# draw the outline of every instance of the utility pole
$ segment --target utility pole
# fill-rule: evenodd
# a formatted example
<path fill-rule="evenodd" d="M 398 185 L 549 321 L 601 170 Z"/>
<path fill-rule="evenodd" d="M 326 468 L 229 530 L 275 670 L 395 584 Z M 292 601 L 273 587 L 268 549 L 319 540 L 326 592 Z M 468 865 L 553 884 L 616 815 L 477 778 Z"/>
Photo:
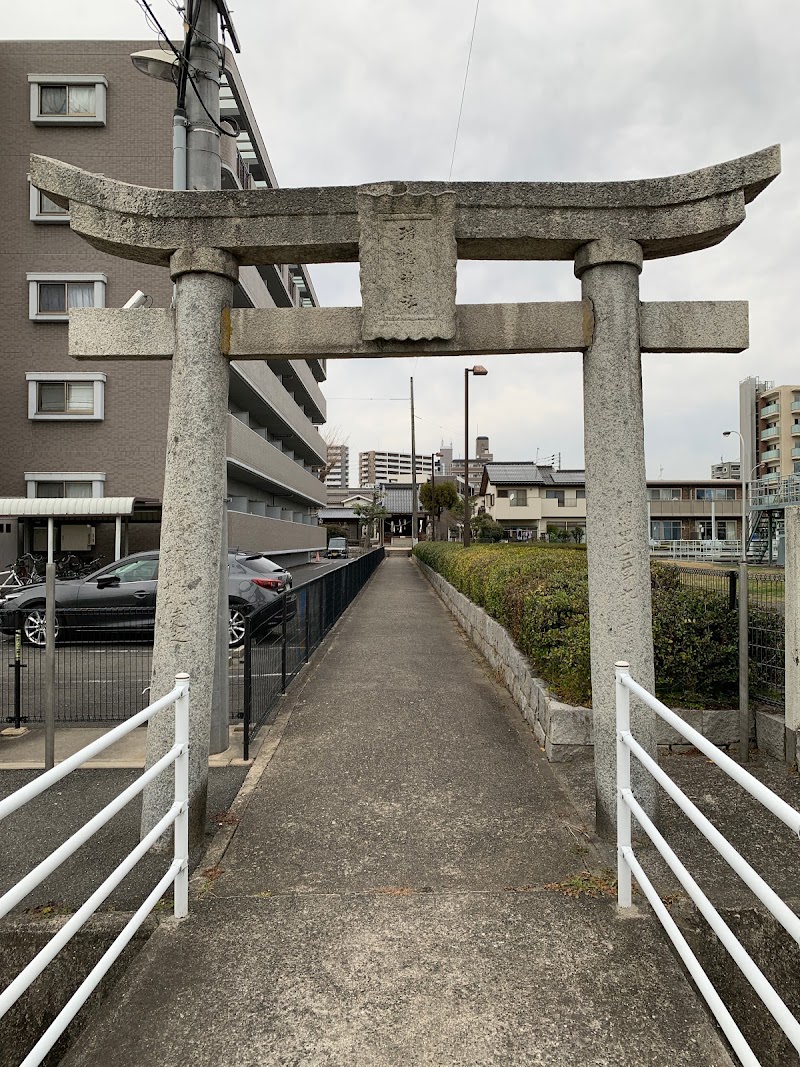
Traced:
<path fill-rule="evenodd" d="M 431 504 L 432 508 L 431 519 L 431 537 L 432 541 L 436 542 L 436 521 L 437 511 L 435 497 L 435 453 L 431 455 L 432 464 L 431 469 Z"/>
<path fill-rule="evenodd" d="M 411 436 L 411 454 L 412 476 L 412 526 L 411 535 L 412 549 L 416 542 L 417 528 L 418 523 L 417 500 L 416 459 L 415 434 L 414 397 L 414 389 L 413 376 L 410 380 Z"/>
<path fill-rule="evenodd" d="M 222 535 L 226 486 L 226 442 L 229 363 L 220 350 L 220 324 L 223 313 L 231 307 L 239 268 L 232 256 L 218 250 L 187 246 L 174 252 L 169 266 L 175 286 L 176 345 L 173 357 L 170 402 L 151 695 L 154 700 L 172 689 L 176 672 L 189 672 L 191 683 L 189 814 L 191 844 L 199 843 L 204 835 L 215 672 L 219 690 L 227 689 L 228 620 L 227 593 L 227 554 Z M 184 79 L 186 120 L 186 189 L 205 191 L 221 188 L 219 145 L 219 83 L 222 53 L 218 42 L 219 0 L 194 0 L 186 7 L 186 41 L 179 79 Z M 142 835 L 146 834 L 173 803 L 170 782 L 162 775 L 147 786 L 143 794 Z M 171 711 L 155 717 L 148 728 L 146 767 L 151 767 L 173 745 L 173 717 Z M 189 586 L 184 579 L 186 558 L 192 559 L 194 580 Z M 201 491 L 187 492 L 188 472 L 193 470 Z M 224 707 L 224 744 L 227 748 L 227 711 Z M 220 724 L 222 703 L 218 699 L 215 723 Z M 224 595 L 224 626 L 220 622 Z"/>

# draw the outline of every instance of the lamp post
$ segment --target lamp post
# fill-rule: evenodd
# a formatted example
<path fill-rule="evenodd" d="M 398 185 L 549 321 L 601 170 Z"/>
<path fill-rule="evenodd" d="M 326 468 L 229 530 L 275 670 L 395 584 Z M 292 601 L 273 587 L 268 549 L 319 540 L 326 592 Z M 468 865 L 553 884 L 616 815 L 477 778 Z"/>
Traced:
<path fill-rule="evenodd" d="M 469 375 L 485 376 L 489 373 L 484 366 L 476 365 L 470 368 L 465 368 L 465 390 L 464 394 L 465 414 L 465 439 L 464 462 L 464 522 L 463 543 L 464 549 L 470 546 L 470 526 L 469 475 Z"/>
<path fill-rule="evenodd" d="M 723 431 L 723 437 L 728 437 L 734 434 L 739 438 L 740 448 L 740 472 L 742 484 L 742 518 L 741 547 L 739 567 L 738 626 L 739 632 L 739 708 L 740 762 L 747 762 L 749 758 L 749 672 L 748 592 L 747 539 L 748 512 L 747 507 L 747 477 L 744 461 L 744 443 L 741 433 L 735 430 Z"/>

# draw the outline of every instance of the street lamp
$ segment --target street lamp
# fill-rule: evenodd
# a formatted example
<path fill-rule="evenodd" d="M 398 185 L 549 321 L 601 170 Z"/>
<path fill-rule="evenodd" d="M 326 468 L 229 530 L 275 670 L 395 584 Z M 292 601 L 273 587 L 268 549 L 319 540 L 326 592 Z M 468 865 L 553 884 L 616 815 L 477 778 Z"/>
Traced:
<path fill-rule="evenodd" d="M 742 481 L 742 520 L 741 549 L 739 567 L 739 615 L 738 619 L 739 643 L 739 704 L 740 762 L 747 762 L 749 758 L 749 651 L 747 545 L 747 508 L 746 485 L 747 475 L 744 462 L 744 443 L 741 433 L 735 430 L 723 431 L 723 437 L 728 437 L 734 434 L 740 439 L 740 473 Z"/>
<path fill-rule="evenodd" d="M 471 368 L 465 368 L 465 440 L 464 463 L 464 522 L 463 543 L 464 549 L 470 546 L 470 529 L 469 522 L 470 518 L 469 485 L 469 406 L 468 395 L 469 373 L 478 376 L 485 376 L 489 373 L 486 368 L 480 365 L 476 365 Z"/>
<path fill-rule="evenodd" d="M 747 501 L 747 475 L 745 470 L 744 457 L 744 444 L 742 436 L 740 432 L 735 430 L 723 431 L 722 436 L 727 438 L 733 434 L 739 438 L 740 470 L 740 475 L 742 486 L 742 521 L 741 544 L 740 560 L 746 563 L 747 559 L 748 516 Z"/>

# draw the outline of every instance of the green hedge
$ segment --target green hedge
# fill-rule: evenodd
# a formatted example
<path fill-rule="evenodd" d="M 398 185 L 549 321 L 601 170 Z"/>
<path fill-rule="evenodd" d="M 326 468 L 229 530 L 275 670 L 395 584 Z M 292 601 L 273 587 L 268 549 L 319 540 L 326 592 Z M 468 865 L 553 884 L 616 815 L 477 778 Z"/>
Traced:
<path fill-rule="evenodd" d="M 415 547 L 414 554 L 504 626 L 557 697 L 567 703 L 591 706 L 587 561 L 585 552 L 546 545 L 477 545 L 465 551 L 460 545 L 423 542 Z M 738 627 L 736 613 L 729 610 L 726 596 L 681 584 L 679 574 L 656 562 L 651 567 L 653 601 L 656 690 L 663 702 L 684 707 L 723 707 L 738 699 Z"/>

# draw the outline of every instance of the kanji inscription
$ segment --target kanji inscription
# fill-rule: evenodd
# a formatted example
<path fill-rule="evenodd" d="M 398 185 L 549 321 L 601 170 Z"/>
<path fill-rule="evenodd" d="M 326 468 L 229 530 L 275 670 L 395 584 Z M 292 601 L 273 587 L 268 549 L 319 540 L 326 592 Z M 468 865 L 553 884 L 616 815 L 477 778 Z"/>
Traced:
<path fill-rule="evenodd" d="M 362 340 L 449 340 L 455 336 L 456 263 L 457 259 L 455 232 L 456 196 L 451 193 L 434 194 L 372 193 L 360 191 L 358 195 L 360 273 L 363 311 Z"/>

